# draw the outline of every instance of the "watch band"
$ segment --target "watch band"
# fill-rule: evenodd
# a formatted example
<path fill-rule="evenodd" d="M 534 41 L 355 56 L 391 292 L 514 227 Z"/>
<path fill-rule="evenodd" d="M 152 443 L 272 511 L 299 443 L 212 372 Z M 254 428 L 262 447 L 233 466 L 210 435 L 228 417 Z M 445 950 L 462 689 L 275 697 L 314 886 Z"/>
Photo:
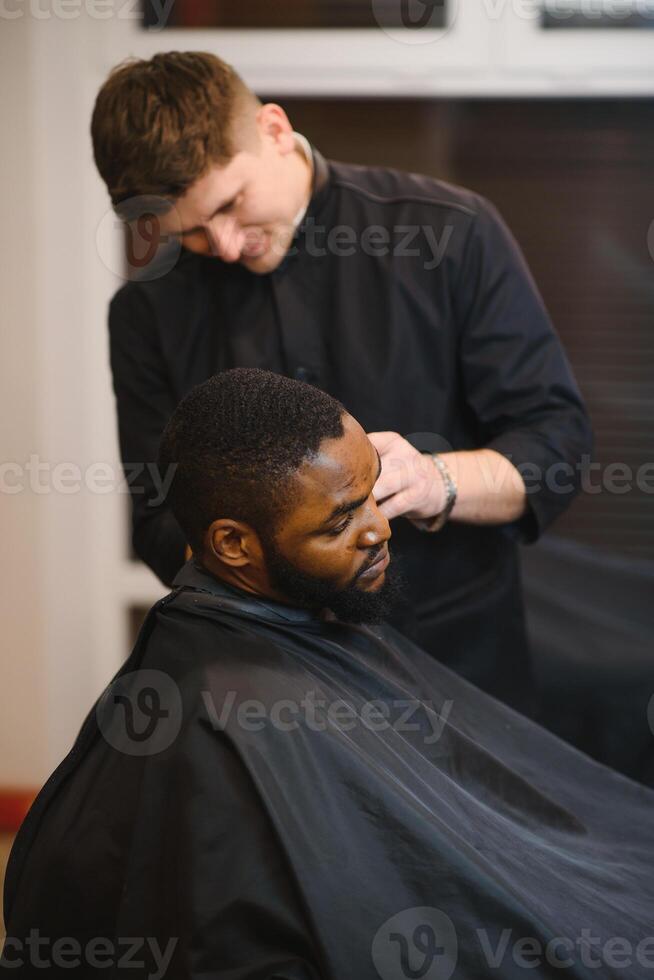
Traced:
<path fill-rule="evenodd" d="M 438 453 L 428 453 L 434 463 L 440 474 L 446 489 L 446 503 L 444 508 L 439 514 L 432 518 L 417 520 L 412 521 L 418 529 L 428 532 L 435 532 L 440 531 L 447 522 L 454 507 L 457 499 L 458 491 L 457 485 L 446 464 Z"/>

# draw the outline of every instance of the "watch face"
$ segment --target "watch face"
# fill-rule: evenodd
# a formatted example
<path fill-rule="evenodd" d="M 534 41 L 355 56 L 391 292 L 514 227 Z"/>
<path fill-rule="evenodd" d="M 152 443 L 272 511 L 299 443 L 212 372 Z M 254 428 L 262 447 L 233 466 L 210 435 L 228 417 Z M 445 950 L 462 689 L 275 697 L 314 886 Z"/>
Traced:
<path fill-rule="evenodd" d="M 593 28 L 605 29 L 626 28 L 654 28 L 654 0 L 622 0 L 618 3 L 613 0 L 543 0 L 542 26 L 547 29 L 578 28 L 588 29 Z"/>
<path fill-rule="evenodd" d="M 424 27 L 439 28 L 446 26 L 447 0 L 273 0 L 248 0 L 244 3 L 235 3 L 231 0 L 175 0 L 170 4 L 162 4 L 160 0 L 144 0 L 144 21 L 146 26 L 167 27 L 281 28 L 369 28 L 381 27 L 416 29 Z"/>

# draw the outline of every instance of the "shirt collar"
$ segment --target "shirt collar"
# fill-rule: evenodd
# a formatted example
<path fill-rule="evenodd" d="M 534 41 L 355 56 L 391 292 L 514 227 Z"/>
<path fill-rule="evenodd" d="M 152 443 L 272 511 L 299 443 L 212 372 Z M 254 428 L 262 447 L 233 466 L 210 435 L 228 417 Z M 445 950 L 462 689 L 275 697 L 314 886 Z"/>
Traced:
<path fill-rule="evenodd" d="M 287 605 L 266 597 L 258 597 L 235 586 L 226 584 L 213 576 L 194 559 L 190 559 L 178 572 L 173 582 L 174 588 L 187 588 L 211 594 L 221 600 L 221 605 L 234 608 L 244 614 L 278 622 L 295 623 L 314 621 L 320 621 L 320 614 L 307 609 Z"/>
<path fill-rule="evenodd" d="M 303 250 L 306 231 L 310 225 L 314 225 L 329 195 L 331 175 L 329 164 L 319 151 L 301 134 L 295 133 L 296 139 L 299 148 L 306 154 L 308 149 L 312 162 L 312 185 L 311 196 L 307 206 L 299 211 L 295 219 L 295 228 L 294 249 L 289 249 L 279 265 L 272 275 L 284 275 L 297 252 Z"/>
<path fill-rule="evenodd" d="M 312 149 L 311 145 L 305 136 L 295 131 L 294 135 L 297 148 L 302 152 L 310 168 L 312 176 L 312 195 L 313 193 L 315 178 L 315 168 Z M 293 220 L 293 226 L 297 228 L 307 212 L 309 202 L 308 202 L 300 208 Z"/>
<path fill-rule="evenodd" d="M 300 138 L 298 142 L 306 154 L 307 150 L 311 157 L 313 174 L 311 196 L 307 206 L 300 218 L 300 224 L 306 218 L 316 218 L 329 194 L 331 175 L 329 163 L 317 149 L 304 137 L 300 134 L 295 135 Z"/>

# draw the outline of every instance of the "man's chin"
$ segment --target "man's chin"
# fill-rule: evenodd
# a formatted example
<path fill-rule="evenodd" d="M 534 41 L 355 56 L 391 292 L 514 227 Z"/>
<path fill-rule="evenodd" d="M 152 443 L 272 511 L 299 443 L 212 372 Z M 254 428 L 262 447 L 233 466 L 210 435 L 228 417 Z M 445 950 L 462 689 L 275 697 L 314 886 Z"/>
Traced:
<path fill-rule="evenodd" d="M 274 250 L 270 248 L 259 255 L 250 255 L 242 254 L 238 262 L 249 271 L 255 274 L 260 275 L 271 273 L 281 264 L 283 257 L 276 254 Z"/>
<path fill-rule="evenodd" d="M 338 620 L 350 623 L 377 623 L 386 619 L 406 595 L 406 578 L 395 563 L 364 587 L 362 583 L 357 583 L 332 596 L 327 604 Z"/>
<path fill-rule="evenodd" d="M 265 274 L 273 271 L 281 265 L 288 253 L 293 241 L 293 235 L 283 228 L 266 231 L 261 241 L 254 241 L 246 245 L 239 259 L 240 263 L 250 271 L 257 274 Z"/>
<path fill-rule="evenodd" d="M 277 593 L 286 596 L 289 602 L 318 611 L 328 608 L 340 621 L 354 623 L 378 622 L 388 617 L 405 596 L 406 579 L 396 560 L 392 561 L 381 574 L 365 582 L 360 577 L 354 579 L 344 588 L 336 588 L 329 583 L 302 572 L 280 553 L 274 541 L 265 535 L 261 535 L 262 544 L 270 583 Z"/>

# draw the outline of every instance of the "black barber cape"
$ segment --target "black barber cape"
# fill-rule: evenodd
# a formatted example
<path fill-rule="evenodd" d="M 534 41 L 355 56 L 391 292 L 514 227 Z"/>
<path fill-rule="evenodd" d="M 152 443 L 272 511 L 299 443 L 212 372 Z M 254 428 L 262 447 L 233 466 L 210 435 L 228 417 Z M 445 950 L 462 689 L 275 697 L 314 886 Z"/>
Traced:
<path fill-rule="evenodd" d="M 492 205 L 474 193 L 425 176 L 327 161 L 313 148 L 314 186 L 306 215 L 286 258 L 273 273 L 259 277 L 241 266 L 183 251 L 174 268 L 151 281 L 129 283 L 114 296 L 110 312 L 111 357 L 122 457 L 132 492 L 134 545 L 138 554 L 169 585 L 184 562 L 185 539 L 152 475 L 161 432 L 177 404 L 190 388 L 218 371 L 238 366 L 263 368 L 313 383 L 338 398 L 367 431 L 397 431 L 422 451 L 491 447 L 522 468 L 529 487 L 529 512 L 523 520 L 505 528 L 450 523 L 439 534 L 425 534 L 403 517 L 392 522 L 394 559 L 403 563 L 413 603 L 392 618 L 393 625 L 473 683 L 524 711 L 530 684 L 516 540 L 534 541 L 569 504 L 579 483 L 579 458 L 591 450 L 588 418 L 564 353 L 515 240 Z"/>
<path fill-rule="evenodd" d="M 190 563 L 179 574 L 175 591 L 152 608 L 130 657 L 88 716 L 73 748 L 42 790 L 16 838 L 6 879 L 7 963 L 27 962 L 26 936 L 48 937 L 38 953 L 47 961 L 56 938 L 68 937 L 68 964 L 79 949 L 81 964 L 43 971 L 14 968 L 13 976 L 154 977 L 187 980 L 400 980 L 404 978 L 630 978 L 651 977 L 654 963 L 654 793 L 597 764 L 449 671 L 389 626 L 350 626 L 229 589 Z M 138 972 L 118 968 L 119 957 L 146 964 Z"/>

